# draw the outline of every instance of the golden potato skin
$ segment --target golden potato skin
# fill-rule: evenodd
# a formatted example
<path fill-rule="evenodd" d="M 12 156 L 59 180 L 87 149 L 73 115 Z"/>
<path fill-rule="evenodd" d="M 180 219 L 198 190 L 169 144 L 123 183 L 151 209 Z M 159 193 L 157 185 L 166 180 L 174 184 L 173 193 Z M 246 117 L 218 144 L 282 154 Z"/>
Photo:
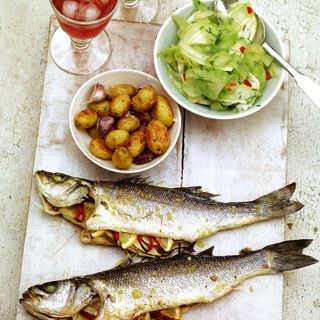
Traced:
<path fill-rule="evenodd" d="M 166 152 L 170 144 L 170 140 L 167 128 L 161 121 L 157 120 L 152 120 L 148 125 L 146 129 L 146 137 L 147 145 L 151 151 L 157 155 L 160 155 Z"/>
<path fill-rule="evenodd" d="M 113 115 L 115 117 L 121 117 L 125 115 L 129 110 L 131 105 L 131 99 L 129 95 L 124 93 L 122 93 L 112 99 L 110 106 L 110 111 L 112 116 Z"/>
<path fill-rule="evenodd" d="M 92 127 L 88 129 L 87 130 L 88 133 L 92 139 L 97 138 L 99 138 L 99 134 L 96 126 Z"/>
<path fill-rule="evenodd" d="M 144 150 L 146 146 L 146 129 L 142 127 L 138 130 L 134 132 L 130 135 L 130 141 L 127 147 L 127 148 L 130 152 L 131 153 L 133 158 L 134 158 L 140 155 Z"/>
<path fill-rule="evenodd" d="M 122 130 L 124 130 L 130 133 L 136 130 L 140 127 L 140 122 L 139 118 L 133 115 L 127 115 L 119 120 L 117 123 L 117 129 Z"/>
<path fill-rule="evenodd" d="M 131 98 L 136 92 L 136 88 L 133 86 L 129 84 L 120 84 L 111 88 L 108 94 L 109 94 L 110 97 L 113 98 L 119 95 L 120 94 L 128 94 Z"/>
<path fill-rule="evenodd" d="M 116 149 L 112 156 L 112 161 L 117 168 L 120 169 L 127 169 L 131 166 L 132 162 L 132 156 L 128 149 L 127 149 L 124 147 L 120 147 Z"/>
<path fill-rule="evenodd" d="M 119 147 L 125 147 L 129 142 L 129 134 L 127 131 L 123 130 L 114 130 L 110 132 L 109 132 L 106 137 L 105 140 L 106 144 L 109 149 L 114 150 Z"/>
<path fill-rule="evenodd" d="M 159 95 L 157 98 L 157 102 L 155 106 L 152 110 L 152 115 L 153 119 L 158 120 L 159 120 L 164 123 L 167 128 L 169 128 L 172 126 L 174 117 L 173 112 L 167 100 L 167 99 L 162 96 Z"/>
<path fill-rule="evenodd" d="M 92 103 L 89 105 L 89 109 L 95 111 L 100 115 L 110 115 L 110 106 L 111 102 L 106 100 L 98 103 Z"/>
<path fill-rule="evenodd" d="M 153 87 L 151 86 L 148 86 L 141 88 L 138 92 L 132 99 L 132 105 L 134 110 L 140 112 L 145 112 L 149 110 L 156 104 L 157 100 L 157 93 Z"/>
<path fill-rule="evenodd" d="M 104 159 L 111 159 L 112 157 L 113 151 L 109 149 L 108 148 L 104 140 L 105 139 L 98 138 L 96 138 L 91 140 L 89 145 L 89 149 L 91 153 L 99 158 Z"/>
<path fill-rule="evenodd" d="M 98 119 L 98 116 L 96 112 L 95 111 L 86 109 L 82 111 L 77 114 L 74 120 L 77 127 L 81 129 L 88 129 L 94 126 L 96 123 Z"/>

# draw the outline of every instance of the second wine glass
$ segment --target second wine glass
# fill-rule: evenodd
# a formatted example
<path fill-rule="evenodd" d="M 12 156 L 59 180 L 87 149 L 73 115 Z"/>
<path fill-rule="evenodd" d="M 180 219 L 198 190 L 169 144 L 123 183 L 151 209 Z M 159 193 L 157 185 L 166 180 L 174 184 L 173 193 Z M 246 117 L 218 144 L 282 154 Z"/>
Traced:
<path fill-rule="evenodd" d="M 121 0 L 122 7 L 127 11 L 126 13 L 126 17 L 130 18 L 134 18 L 136 20 L 147 23 L 151 22 L 156 16 L 159 8 L 159 4 L 158 0 Z"/>

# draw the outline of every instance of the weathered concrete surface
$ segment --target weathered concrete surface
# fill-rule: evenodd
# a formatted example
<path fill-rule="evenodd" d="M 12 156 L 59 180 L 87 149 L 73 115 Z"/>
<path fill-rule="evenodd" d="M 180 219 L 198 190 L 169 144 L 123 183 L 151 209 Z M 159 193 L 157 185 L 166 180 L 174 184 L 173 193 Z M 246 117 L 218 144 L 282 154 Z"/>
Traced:
<path fill-rule="evenodd" d="M 290 98 L 288 144 L 288 159 L 287 176 L 288 181 L 296 181 L 298 188 L 297 193 L 301 202 L 305 204 L 305 208 L 302 213 L 293 216 L 287 219 L 286 232 L 286 239 L 307 238 L 316 239 L 308 252 L 320 259 L 320 131 L 320 111 L 301 93 L 292 79 L 289 84 L 289 94 Z M 286 30 L 290 45 L 290 59 L 292 64 L 315 80 L 320 84 L 320 34 L 319 11 L 319 1 L 314 0 L 308 1 L 291 0 L 271 1 L 256 1 L 257 6 L 272 23 L 277 28 Z M 284 284 L 284 320 L 299 320 L 304 319 L 313 320 L 320 319 L 320 264 L 307 271 L 300 270 L 286 274 Z"/>
<path fill-rule="evenodd" d="M 19 280 L 29 194 L 42 91 L 50 11 L 48 1 L 40 0 L 19 1 L 15 0 L 1 0 L 0 5 L 0 42 L 1 48 L 0 71 L 0 168 L 1 172 L 0 195 L 0 248 L 1 252 L 0 271 L 0 319 L 7 320 L 15 319 L 16 305 L 18 298 Z M 285 237 L 293 239 L 302 237 L 317 238 L 309 251 L 320 259 L 320 214 L 320 131 L 320 112 L 303 95 L 292 81 L 289 85 L 290 101 L 288 149 L 288 181 L 298 181 L 298 192 L 300 200 L 306 204 L 304 212 L 289 219 Z M 259 1 L 255 0 L 256 5 L 273 24 L 276 28 L 287 30 L 291 45 L 291 62 L 301 70 L 311 76 L 320 84 L 320 31 L 318 1 L 279 0 Z M 298 271 L 286 274 L 285 287 L 284 320 L 318 320 L 320 316 L 320 266 L 304 271 Z M 162 22 L 169 11 L 186 2 L 181 0 L 172 1 L 164 0 L 161 4 L 157 22 Z"/>
<path fill-rule="evenodd" d="M 1 50 L 0 57 L 0 135 L 1 139 L 0 146 L 0 231 L 0 280 L 1 285 L 0 296 L 0 320 L 10 320 L 15 318 L 22 254 L 25 232 L 30 185 L 36 141 L 44 75 L 49 15 L 49 5 L 48 1 L 38 0 L 21 1 L 15 0 L 0 0 L 0 44 Z"/>

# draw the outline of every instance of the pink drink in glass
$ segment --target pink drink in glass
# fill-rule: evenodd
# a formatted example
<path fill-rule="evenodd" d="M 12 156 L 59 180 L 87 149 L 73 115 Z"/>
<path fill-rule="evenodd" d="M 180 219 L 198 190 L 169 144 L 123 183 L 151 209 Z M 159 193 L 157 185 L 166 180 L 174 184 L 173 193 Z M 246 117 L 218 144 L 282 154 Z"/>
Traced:
<path fill-rule="evenodd" d="M 59 13 L 57 16 L 61 27 L 71 38 L 82 39 L 82 40 L 94 38 L 102 32 L 112 17 L 111 13 L 117 4 L 117 0 L 52 0 L 53 4 Z M 108 20 L 104 18 L 109 15 Z"/>

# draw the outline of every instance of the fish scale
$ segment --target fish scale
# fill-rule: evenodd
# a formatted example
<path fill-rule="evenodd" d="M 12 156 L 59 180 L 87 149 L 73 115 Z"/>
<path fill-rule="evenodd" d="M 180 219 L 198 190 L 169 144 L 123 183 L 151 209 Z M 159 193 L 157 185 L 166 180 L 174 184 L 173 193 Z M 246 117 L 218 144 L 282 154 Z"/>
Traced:
<path fill-rule="evenodd" d="M 262 220 L 268 217 L 268 210 L 264 203 L 247 202 L 241 203 L 223 203 L 215 201 L 211 199 L 200 199 L 191 194 L 174 189 L 164 188 L 141 184 L 134 185 L 129 183 L 125 185 L 114 185 L 111 189 L 102 185 L 96 188 L 97 200 L 98 206 L 96 210 L 97 215 L 87 220 L 87 226 L 89 230 L 109 229 L 119 231 L 137 234 L 146 234 L 154 236 L 170 238 L 176 240 L 185 240 L 191 242 L 211 235 L 220 230 L 231 228 L 235 225 L 240 226 L 252 221 Z M 99 205 L 99 201 L 108 202 L 108 206 Z"/>
<path fill-rule="evenodd" d="M 249 252 L 247 251 L 236 256 L 216 257 L 207 254 L 207 250 L 196 255 L 184 253 L 165 259 L 157 259 L 124 267 L 120 267 L 91 275 L 53 282 L 29 288 L 23 295 L 21 302 L 28 311 L 41 319 L 50 320 L 57 319 L 45 316 L 52 315 L 58 318 L 74 316 L 74 310 L 86 310 L 87 305 L 99 295 L 100 305 L 96 320 L 131 320 L 138 315 L 160 310 L 215 301 L 228 293 L 245 280 L 252 277 L 301 268 L 318 262 L 317 260 L 302 253 L 303 249 L 310 245 L 311 240 L 296 240 L 270 245 L 260 250 Z M 70 282 L 74 289 L 70 294 Z M 37 316 L 41 313 L 41 317 Z"/>
<path fill-rule="evenodd" d="M 100 231 L 111 231 L 128 233 L 134 235 L 144 235 L 176 241 L 193 242 L 213 235 L 219 231 L 235 228 L 265 220 L 277 217 L 282 217 L 297 212 L 304 206 L 300 203 L 290 200 L 295 190 L 295 183 L 292 184 L 252 201 L 223 203 L 213 199 L 214 195 L 207 192 L 203 192 L 201 187 L 166 188 L 148 184 L 143 179 L 135 178 L 117 182 L 94 182 L 57 173 L 38 171 L 35 175 L 36 185 L 43 202 L 46 212 L 53 214 L 63 214 L 65 218 L 91 232 Z M 88 200 L 94 202 L 94 207 L 90 215 L 80 222 L 75 217 L 72 210 L 59 210 L 59 207 L 67 207 Z M 85 241 L 90 244 L 90 233 Z M 105 241 L 106 245 L 110 245 L 110 241 Z"/>

